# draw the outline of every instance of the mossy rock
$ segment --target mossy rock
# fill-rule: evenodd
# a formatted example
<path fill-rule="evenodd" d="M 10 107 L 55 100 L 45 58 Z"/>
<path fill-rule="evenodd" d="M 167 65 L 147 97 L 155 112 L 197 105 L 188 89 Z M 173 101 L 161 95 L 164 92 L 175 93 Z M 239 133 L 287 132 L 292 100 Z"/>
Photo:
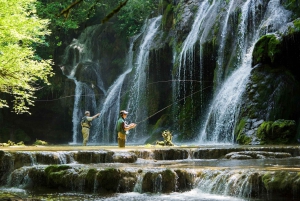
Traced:
<path fill-rule="evenodd" d="M 109 169 L 102 170 L 98 172 L 97 177 L 98 185 L 98 189 L 100 193 L 116 193 L 119 185 L 120 178 L 121 180 L 121 175 L 120 170 L 113 168 L 107 168 Z"/>
<path fill-rule="evenodd" d="M 276 192 L 276 194 L 284 194 L 282 195 L 292 194 L 295 192 L 299 191 L 300 187 L 300 173 L 296 172 L 292 172 L 281 171 L 273 173 L 268 173 L 263 176 L 262 179 L 264 186 L 269 192 Z"/>
<path fill-rule="evenodd" d="M 176 185 L 175 180 L 176 182 L 176 173 L 169 169 L 167 169 L 162 172 L 147 172 L 144 177 L 143 179 L 142 188 L 143 192 L 147 192 L 156 193 L 160 192 L 165 193 L 171 193 L 169 192 L 175 191 Z"/>
<path fill-rule="evenodd" d="M 285 144 L 292 140 L 294 135 L 296 135 L 296 122 L 293 120 L 288 120 L 278 119 L 280 120 L 272 121 L 266 121 L 262 123 L 259 127 L 257 131 L 257 137 L 261 140 L 261 144 Z"/>
<path fill-rule="evenodd" d="M 247 119 L 246 118 L 242 118 L 237 126 L 235 130 L 236 142 L 237 140 L 238 144 L 247 145 L 251 144 L 252 139 L 250 138 L 252 137 L 247 136 L 245 132 L 245 127 Z"/>
<path fill-rule="evenodd" d="M 269 64 L 273 64 L 275 63 L 275 59 L 281 52 L 281 40 L 278 38 L 273 34 L 269 35 L 266 35 L 260 38 L 256 44 L 255 45 L 253 52 L 253 58 L 252 65 L 254 66 L 259 63 Z"/>
<path fill-rule="evenodd" d="M 96 176 L 98 172 L 97 170 L 93 168 L 94 169 L 89 169 L 86 175 L 85 180 L 85 190 L 88 192 L 92 192 L 94 188 L 95 180 Z"/>
<path fill-rule="evenodd" d="M 66 174 L 66 170 L 71 169 L 71 167 L 66 165 L 50 165 L 45 169 L 45 173 L 47 180 L 47 185 L 51 188 L 56 188 L 62 186 L 63 186 L 64 181 L 64 177 Z"/>

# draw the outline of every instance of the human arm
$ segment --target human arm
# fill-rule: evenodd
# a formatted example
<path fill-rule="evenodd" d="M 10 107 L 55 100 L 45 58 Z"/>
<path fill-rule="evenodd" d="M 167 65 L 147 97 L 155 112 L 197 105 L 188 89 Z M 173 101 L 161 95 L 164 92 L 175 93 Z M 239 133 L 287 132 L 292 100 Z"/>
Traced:
<path fill-rule="evenodd" d="M 123 123 L 123 127 L 124 131 L 127 131 L 136 127 L 137 124 L 133 123 L 129 124 Z"/>
<path fill-rule="evenodd" d="M 92 120 L 96 118 L 101 114 L 99 113 L 97 114 L 93 116 L 92 115 Z"/>

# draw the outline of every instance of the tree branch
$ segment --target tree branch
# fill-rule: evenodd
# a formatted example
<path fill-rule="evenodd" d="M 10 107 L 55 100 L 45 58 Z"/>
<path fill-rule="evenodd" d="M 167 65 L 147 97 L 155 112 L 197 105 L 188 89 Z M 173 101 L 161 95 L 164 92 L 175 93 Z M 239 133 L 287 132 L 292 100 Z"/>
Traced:
<path fill-rule="evenodd" d="M 120 3 L 120 5 L 116 8 L 103 19 L 102 22 L 103 23 L 107 22 L 107 21 L 117 13 L 119 12 L 121 8 L 125 6 L 127 4 L 128 0 L 123 1 L 125 2 Z"/>
<path fill-rule="evenodd" d="M 71 9 L 76 5 L 82 2 L 84 0 L 76 0 L 76 1 L 69 5 L 68 7 L 61 11 L 61 13 L 57 16 L 60 17 L 62 15 L 64 15 L 65 19 L 66 18 L 69 16 L 70 10 Z"/>

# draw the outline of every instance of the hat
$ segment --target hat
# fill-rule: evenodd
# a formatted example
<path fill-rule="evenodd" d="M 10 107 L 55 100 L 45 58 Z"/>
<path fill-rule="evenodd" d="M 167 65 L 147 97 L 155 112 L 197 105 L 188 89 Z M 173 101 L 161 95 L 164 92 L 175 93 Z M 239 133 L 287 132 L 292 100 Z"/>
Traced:
<path fill-rule="evenodd" d="M 87 114 L 91 114 L 90 113 L 89 111 L 85 111 L 85 115 Z"/>
<path fill-rule="evenodd" d="M 121 114 L 127 114 L 129 113 L 125 110 L 121 110 L 120 113 Z"/>

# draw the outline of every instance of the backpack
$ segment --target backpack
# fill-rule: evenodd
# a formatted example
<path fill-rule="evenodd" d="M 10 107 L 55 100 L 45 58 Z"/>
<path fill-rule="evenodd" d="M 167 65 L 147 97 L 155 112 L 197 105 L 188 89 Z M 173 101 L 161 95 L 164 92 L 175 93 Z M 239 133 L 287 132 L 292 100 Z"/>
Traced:
<path fill-rule="evenodd" d="M 81 126 L 83 127 L 85 127 L 83 126 L 88 127 L 86 126 L 91 127 L 92 123 L 89 121 L 88 121 L 86 116 L 84 116 L 81 121 Z"/>

